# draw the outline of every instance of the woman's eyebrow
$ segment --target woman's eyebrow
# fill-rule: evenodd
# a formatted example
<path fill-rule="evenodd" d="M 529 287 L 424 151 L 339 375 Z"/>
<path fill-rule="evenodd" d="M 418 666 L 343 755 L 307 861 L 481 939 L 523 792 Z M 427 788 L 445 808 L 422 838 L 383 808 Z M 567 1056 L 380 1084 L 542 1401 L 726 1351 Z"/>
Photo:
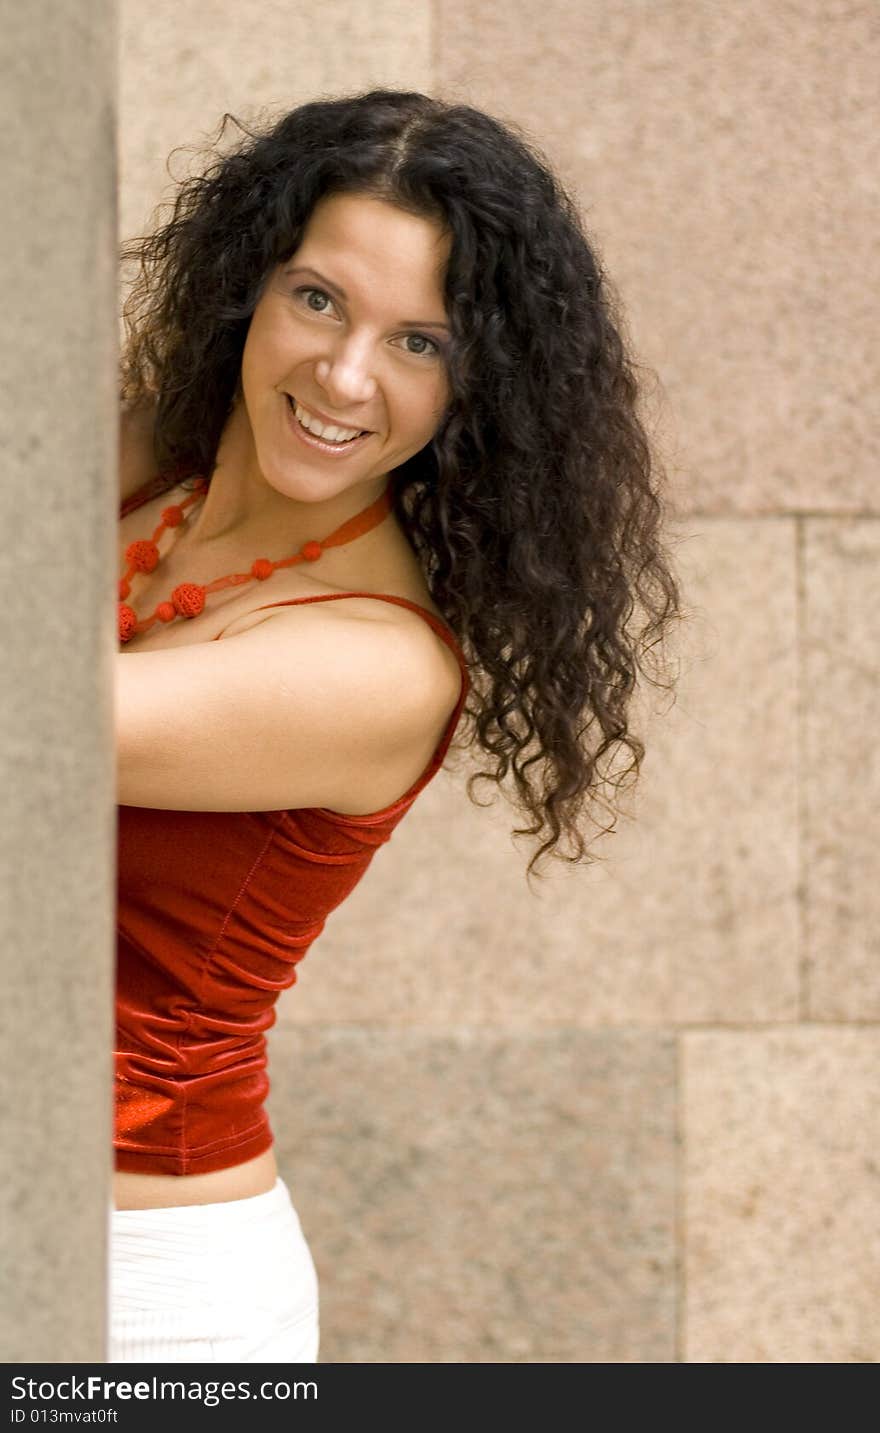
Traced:
<path fill-rule="evenodd" d="M 288 275 L 299 273 L 311 275 L 332 293 L 340 298 L 344 302 L 348 302 L 348 296 L 343 288 L 329 279 L 311 266 L 303 266 L 297 265 L 287 270 Z M 401 320 L 397 321 L 404 327 L 432 328 L 450 330 L 450 325 L 444 321 L 422 320 Z"/>

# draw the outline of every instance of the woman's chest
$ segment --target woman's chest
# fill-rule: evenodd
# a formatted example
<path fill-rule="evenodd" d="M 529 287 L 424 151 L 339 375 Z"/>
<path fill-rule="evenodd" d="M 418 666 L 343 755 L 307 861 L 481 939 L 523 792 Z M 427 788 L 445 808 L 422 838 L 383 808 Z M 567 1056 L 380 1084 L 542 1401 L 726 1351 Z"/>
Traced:
<path fill-rule="evenodd" d="M 168 648 L 212 640 L 264 602 L 263 591 L 268 584 L 252 578 L 241 554 L 224 552 L 192 554 L 181 539 L 186 519 L 186 508 L 179 526 L 163 526 L 163 514 L 167 508 L 180 508 L 189 494 L 181 488 L 172 488 L 119 519 L 117 533 L 117 573 L 119 580 L 119 600 L 134 611 L 138 623 L 149 622 L 148 630 L 134 633 L 123 645 L 124 652 Z M 185 617 L 175 610 L 174 597 L 179 588 L 207 589 L 194 603 L 202 609 Z"/>
<path fill-rule="evenodd" d="M 179 506 L 188 495 L 183 489 L 173 489 L 121 518 L 118 526 L 117 571 L 120 581 L 119 599 L 132 609 L 138 622 L 150 623 L 146 630 L 136 632 L 121 646 L 124 652 L 157 650 L 192 645 L 242 633 L 266 618 L 266 604 L 301 601 L 307 598 L 332 593 L 337 589 L 315 578 L 300 566 L 276 569 L 264 578 L 252 569 L 259 558 L 275 561 L 291 555 L 276 543 L 271 552 L 245 552 L 239 544 L 220 543 L 200 549 L 190 549 L 175 527 L 162 527 L 164 510 Z M 139 563 L 134 544 L 146 544 L 146 562 Z"/>
<path fill-rule="evenodd" d="M 267 618 L 266 604 L 297 602 L 320 596 L 337 596 L 342 592 L 379 592 L 400 597 L 436 612 L 414 557 L 407 546 L 405 552 L 389 552 L 381 572 L 353 573 L 350 581 L 342 585 L 322 580 L 303 566 L 275 570 L 265 580 L 251 570 L 260 557 L 275 561 L 289 555 L 281 551 L 245 553 L 240 547 L 220 546 L 195 551 L 187 548 L 174 527 L 160 531 L 164 509 L 181 504 L 189 493 L 178 487 L 147 502 L 118 521 L 117 572 L 121 586 L 119 599 L 132 609 L 138 622 L 150 622 L 147 630 L 136 632 L 120 647 L 125 653 L 165 649 L 211 641 L 224 636 L 240 635 Z M 178 615 L 173 598 L 177 589 L 191 587 L 206 589 L 203 597 L 195 595 L 195 605 L 203 604 L 195 615 Z M 132 569 L 132 543 L 153 543 L 158 558 L 151 570 Z M 364 615 L 370 615 L 370 602 Z"/>

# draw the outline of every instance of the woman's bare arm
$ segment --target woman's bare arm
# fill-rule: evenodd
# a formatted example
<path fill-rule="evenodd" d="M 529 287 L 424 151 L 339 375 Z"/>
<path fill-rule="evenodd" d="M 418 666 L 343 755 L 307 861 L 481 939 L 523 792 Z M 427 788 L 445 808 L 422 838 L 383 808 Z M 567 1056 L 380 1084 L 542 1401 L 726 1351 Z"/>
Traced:
<path fill-rule="evenodd" d="M 429 762 L 460 692 L 461 674 L 438 637 L 414 613 L 404 621 L 354 615 L 346 602 L 279 608 L 243 633 L 175 648 L 117 653 L 115 669 L 115 707 L 118 804 L 162 809 L 253 812 L 317 806 L 365 815 L 392 803 L 414 783 Z"/>

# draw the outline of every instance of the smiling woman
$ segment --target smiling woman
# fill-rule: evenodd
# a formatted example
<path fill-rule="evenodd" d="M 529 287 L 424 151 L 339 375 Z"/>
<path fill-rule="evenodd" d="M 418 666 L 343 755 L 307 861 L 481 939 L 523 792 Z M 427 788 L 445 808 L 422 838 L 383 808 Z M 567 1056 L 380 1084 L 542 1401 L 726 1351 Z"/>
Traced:
<path fill-rule="evenodd" d="M 266 1036 L 279 992 L 296 981 L 296 966 L 442 764 L 464 713 L 471 747 L 495 764 L 468 781 L 513 779 L 506 793 L 533 822 L 514 834 L 546 837 L 533 857 L 590 858 L 579 823 L 593 794 L 607 808 L 603 757 L 644 750 L 626 720 L 642 658 L 678 613 L 678 587 L 663 553 L 651 450 L 636 414 L 638 389 L 604 280 L 572 203 L 546 164 L 521 137 L 480 111 L 413 92 L 380 91 L 306 104 L 212 160 L 205 172 L 181 183 L 169 220 L 122 251 L 139 265 L 123 311 L 119 629 L 116 686 L 118 828 L 116 1107 L 110 1360 L 315 1360 L 319 1343 L 315 1266 L 275 1158 L 267 1116 Z M 647 621 L 637 635 L 630 620 L 638 604 Z"/>
<path fill-rule="evenodd" d="M 269 270 L 256 302 L 242 353 L 239 402 L 233 411 L 216 459 L 221 485 L 264 490 L 267 484 L 285 500 L 321 504 L 321 518 L 336 522 L 386 486 L 389 474 L 432 440 L 450 395 L 448 375 L 437 344 L 432 341 L 428 353 L 409 351 L 408 344 L 421 336 L 403 315 L 423 311 L 429 324 L 445 327 L 443 277 L 450 241 L 438 223 L 363 194 L 335 194 L 317 201 L 292 259 Z M 305 429 L 290 410 L 290 399 L 327 430 L 317 436 Z M 297 281 L 304 274 L 322 274 L 333 295 Z M 343 443 L 326 440 L 338 429 L 364 435 Z M 203 532 L 212 519 L 208 504 L 195 532 Z M 288 430 L 301 441 L 302 449 L 291 453 Z M 279 397 L 286 422 L 279 434 Z"/>

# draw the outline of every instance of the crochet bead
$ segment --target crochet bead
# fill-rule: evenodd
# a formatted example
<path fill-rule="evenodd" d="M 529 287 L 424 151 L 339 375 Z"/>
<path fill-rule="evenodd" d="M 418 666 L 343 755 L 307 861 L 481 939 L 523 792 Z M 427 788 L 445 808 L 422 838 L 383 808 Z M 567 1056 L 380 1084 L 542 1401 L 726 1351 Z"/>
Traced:
<path fill-rule="evenodd" d="M 163 623 L 167 623 L 175 619 L 177 614 L 173 603 L 169 601 L 163 601 L 158 606 L 155 614 Z"/>
<path fill-rule="evenodd" d="M 118 629 L 119 637 L 122 642 L 127 642 L 133 634 L 137 621 L 136 615 L 131 607 L 123 603 L 118 603 Z"/>
<path fill-rule="evenodd" d="M 270 560 L 263 558 L 255 560 L 251 567 L 251 575 L 259 580 L 263 581 L 270 577 L 274 570 L 274 565 Z"/>
<path fill-rule="evenodd" d="M 303 546 L 301 550 L 301 554 L 307 561 L 316 561 L 322 554 L 322 548 L 321 543 L 315 540 L 309 540 Z"/>
<path fill-rule="evenodd" d="M 201 585 L 190 583 L 182 583 L 175 588 L 171 595 L 171 600 L 178 615 L 189 618 L 199 615 L 204 608 L 205 598 L 205 588 Z"/>
<path fill-rule="evenodd" d="M 125 558 L 129 566 L 133 566 L 138 571 L 144 573 L 151 573 L 158 564 L 160 555 L 156 543 L 149 540 L 135 540 L 125 548 Z"/>
<path fill-rule="evenodd" d="M 131 589 L 129 581 L 124 577 L 120 579 L 118 586 L 118 596 L 121 602 L 130 595 L 130 591 Z"/>
<path fill-rule="evenodd" d="M 184 515 L 182 506 L 175 504 L 169 506 L 162 510 L 161 515 L 161 519 L 165 526 L 170 528 L 174 528 L 178 526 L 182 520 Z"/>

